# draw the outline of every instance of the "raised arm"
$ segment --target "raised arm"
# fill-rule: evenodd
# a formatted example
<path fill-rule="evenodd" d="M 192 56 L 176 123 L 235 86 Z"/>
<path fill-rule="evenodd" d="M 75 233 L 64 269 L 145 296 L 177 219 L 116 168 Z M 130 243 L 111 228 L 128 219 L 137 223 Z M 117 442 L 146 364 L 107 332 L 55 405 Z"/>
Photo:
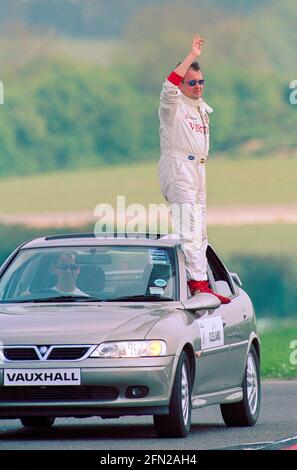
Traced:
<path fill-rule="evenodd" d="M 172 74 L 174 74 L 182 78 L 184 77 L 187 71 L 193 62 L 201 55 L 204 41 L 203 37 L 202 39 L 199 34 L 196 34 L 193 39 L 192 42 L 191 50 L 184 60 L 179 64 L 168 78 L 169 81 L 171 81 L 170 78 Z"/>
<path fill-rule="evenodd" d="M 159 116 L 161 121 L 170 125 L 173 123 L 181 93 L 178 87 L 190 66 L 195 59 L 201 55 L 204 39 L 201 38 L 199 34 L 196 34 L 192 41 L 191 50 L 185 58 L 167 78 L 163 85 L 163 87 L 160 98 Z"/>

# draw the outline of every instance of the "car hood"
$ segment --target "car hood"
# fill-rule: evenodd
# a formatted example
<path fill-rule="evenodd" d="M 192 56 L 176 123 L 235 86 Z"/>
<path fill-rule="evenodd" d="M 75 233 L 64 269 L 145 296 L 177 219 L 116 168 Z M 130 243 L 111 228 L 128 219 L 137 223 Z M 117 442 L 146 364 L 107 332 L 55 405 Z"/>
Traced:
<path fill-rule="evenodd" d="M 152 303 L 143 305 L 139 304 L 82 304 L 59 304 L 50 305 L 34 304 L 13 304 L 0 306 L 0 327 L 1 335 L 0 340 L 4 345 L 15 344 L 96 344 L 101 341 L 128 339 L 143 339 L 154 325 L 165 315 L 174 310 L 173 305 L 169 307 L 161 304 Z"/>

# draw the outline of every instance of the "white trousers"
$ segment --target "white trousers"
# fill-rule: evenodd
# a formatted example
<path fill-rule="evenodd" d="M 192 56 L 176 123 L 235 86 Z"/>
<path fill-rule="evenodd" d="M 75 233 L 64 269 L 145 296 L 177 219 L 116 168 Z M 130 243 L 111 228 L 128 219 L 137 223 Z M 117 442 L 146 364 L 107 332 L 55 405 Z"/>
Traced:
<path fill-rule="evenodd" d="M 169 203 L 175 231 L 179 235 L 181 245 L 185 258 L 187 277 L 188 280 L 207 280 L 207 264 L 206 251 L 208 243 L 206 229 L 206 181 L 205 164 L 198 163 L 194 160 L 182 159 L 161 156 L 159 163 L 159 177 L 161 190 L 164 197 Z"/>

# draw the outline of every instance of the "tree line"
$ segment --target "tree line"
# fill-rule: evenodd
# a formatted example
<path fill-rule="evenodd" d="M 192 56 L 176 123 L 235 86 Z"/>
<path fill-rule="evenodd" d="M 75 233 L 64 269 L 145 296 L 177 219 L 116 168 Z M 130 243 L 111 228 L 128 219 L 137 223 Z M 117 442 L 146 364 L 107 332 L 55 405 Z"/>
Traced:
<path fill-rule="evenodd" d="M 206 37 L 205 51 L 201 57 L 201 65 L 206 81 L 204 96 L 214 111 L 211 116 L 211 156 L 222 152 L 235 158 L 251 153 L 261 157 L 276 152 L 296 154 L 297 140 L 297 106 L 292 104 L 290 83 L 297 79 L 295 67 L 295 28 L 297 13 L 293 0 L 271 1 L 269 19 L 264 8 L 267 1 L 241 0 L 235 3 L 230 0 L 193 1 L 179 2 L 138 1 L 126 0 L 126 20 L 121 16 L 124 8 L 122 2 L 118 2 L 117 19 L 124 27 L 108 65 L 98 65 L 80 58 L 59 57 L 50 53 L 52 36 L 32 34 L 26 30 L 10 29 L 0 35 L 0 80 L 4 83 L 5 102 L 0 108 L 0 176 L 27 174 L 57 170 L 159 159 L 158 103 L 162 82 L 188 50 L 190 34 L 199 25 L 201 34 Z M 56 25 L 58 12 L 65 12 L 91 21 L 93 12 L 106 19 L 114 2 L 71 0 L 10 0 L 0 0 L 1 19 L 34 17 L 33 25 L 43 18 L 45 22 L 53 18 Z M 99 41 L 96 47 L 95 55 L 102 54 Z M 62 23 L 67 18 L 66 14 L 61 16 Z M 271 40 L 275 35 L 277 30 L 277 40 Z"/>
<path fill-rule="evenodd" d="M 34 173 L 65 169 L 141 161 L 159 158 L 158 104 L 161 85 L 170 69 L 159 67 L 154 74 L 145 73 L 146 65 L 139 63 L 137 67 L 128 63 L 107 68 L 76 64 L 72 62 L 40 60 L 25 66 L 15 78 L 5 82 L 5 102 L 0 108 L 0 176 Z M 211 117 L 211 153 L 226 152 L 236 157 L 240 155 L 243 146 L 255 143 L 260 156 L 284 147 L 293 149 L 297 143 L 294 121 L 295 109 L 289 102 L 289 88 L 276 77 L 259 72 L 252 80 L 241 70 L 231 69 L 227 67 L 208 71 L 206 78 L 205 100 L 216 110 Z"/>

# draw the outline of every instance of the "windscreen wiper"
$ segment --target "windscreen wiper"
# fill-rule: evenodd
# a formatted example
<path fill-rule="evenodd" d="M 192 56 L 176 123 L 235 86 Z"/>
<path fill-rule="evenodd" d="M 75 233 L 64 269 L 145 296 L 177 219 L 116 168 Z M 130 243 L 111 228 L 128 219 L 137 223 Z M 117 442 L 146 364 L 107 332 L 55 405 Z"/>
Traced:
<path fill-rule="evenodd" d="M 35 303 L 68 302 L 99 302 L 103 301 L 103 299 L 95 297 L 78 295 L 64 295 L 60 296 L 55 296 L 39 298 L 35 298 L 23 300 L 19 300 L 11 301 L 9 302 L 18 303 Z"/>
<path fill-rule="evenodd" d="M 107 302 L 126 301 L 160 301 L 158 302 L 165 301 L 175 301 L 172 298 L 158 295 L 134 295 L 132 296 L 123 296 L 104 300 Z"/>

